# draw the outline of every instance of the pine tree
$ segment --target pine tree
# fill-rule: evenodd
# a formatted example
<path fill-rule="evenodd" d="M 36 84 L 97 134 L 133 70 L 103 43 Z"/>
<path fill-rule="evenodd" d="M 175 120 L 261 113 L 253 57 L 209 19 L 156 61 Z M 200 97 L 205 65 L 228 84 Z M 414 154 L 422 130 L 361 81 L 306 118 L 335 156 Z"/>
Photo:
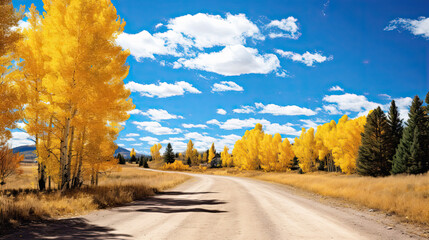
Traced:
<path fill-rule="evenodd" d="M 388 160 L 387 149 L 388 142 L 389 138 L 389 134 L 387 120 L 385 115 L 379 106 L 378 108 L 374 110 L 368 115 L 366 124 L 365 125 L 361 140 L 362 142 L 359 148 L 358 154 L 357 165 L 357 169 L 358 173 L 375 177 L 378 176 L 385 176 L 389 174 L 390 169 Z"/>
<path fill-rule="evenodd" d="M 164 154 L 164 161 L 167 163 L 174 163 L 175 159 L 175 155 L 174 154 L 173 149 L 170 143 L 168 143 L 166 150 Z"/>
<path fill-rule="evenodd" d="M 409 113 L 409 117 L 397 150 L 394 156 L 393 160 L 392 173 L 395 174 L 403 173 L 416 174 L 425 172 L 427 170 L 425 166 L 427 159 L 425 159 L 425 146 L 424 131 L 426 128 L 425 118 L 425 114 L 422 105 L 423 103 L 418 96 L 415 96 L 411 105 Z"/>
<path fill-rule="evenodd" d="M 425 121 L 424 119 L 425 125 L 425 130 L 423 138 L 424 140 L 423 146 L 425 149 L 425 155 L 424 160 L 425 160 L 423 164 L 424 168 L 424 172 L 425 172 L 429 171 L 429 92 L 428 92 L 425 99 L 426 106 L 424 107 L 425 115 Z"/>
<path fill-rule="evenodd" d="M 403 131 L 403 124 L 402 120 L 399 115 L 398 109 L 394 100 L 392 100 L 391 105 L 389 111 L 387 122 L 388 126 L 389 136 L 387 147 L 387 158 L 391 164 L 397 148 L 401 139 Z"/>

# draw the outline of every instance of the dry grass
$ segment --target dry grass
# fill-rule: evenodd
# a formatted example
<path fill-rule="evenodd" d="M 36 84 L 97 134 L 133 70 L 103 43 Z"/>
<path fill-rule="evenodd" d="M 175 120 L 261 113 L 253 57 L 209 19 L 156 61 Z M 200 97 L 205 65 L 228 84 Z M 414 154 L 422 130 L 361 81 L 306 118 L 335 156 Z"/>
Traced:
<path fill-rule="evenodd" d="M 283 184 L 295 187 L 322 195 L 341 199 L 358 205 L 380 210 L 397 215 L 408 221 L 429 225 L 429 174 L 422 175 L 398 176 L 392 176 L 381 178 L 364 177 L 355 175 L 347 175 L 335 173 L 323 173 L 325 172 L 302 174 L 298 174 L 294 172 L 278 173 L 268 173 L 260 171 L 242 171 L 232 168 L 223 168 L 221 169 L 207 169 L 207 171 L 202 171 L 206 174 L 229 175 L 251 178 Z M 193 169 L 193 172 L 202 172 L 198 169 Z"/>
<path fill-rule="evenodd" d="M 34 190 L 20 191 L 11 192 L 7 195 L 0 196 L 0 230 L 9 230 L 23 221 L 46 219 L 67 216 L 77 215 L 89 212 L 97 209 L 116 206 L 153 195 L 158 191 L 173 187 L 187 180 L 189 176 L 179 174 L 144 171 L 133 167 L 125 166 L 121 172 L 117 172 L 100 178 L 100 185 L 96 187 L 86 187 L 79 189 L 62 192 L 57 191 L 41 193 Z"/>

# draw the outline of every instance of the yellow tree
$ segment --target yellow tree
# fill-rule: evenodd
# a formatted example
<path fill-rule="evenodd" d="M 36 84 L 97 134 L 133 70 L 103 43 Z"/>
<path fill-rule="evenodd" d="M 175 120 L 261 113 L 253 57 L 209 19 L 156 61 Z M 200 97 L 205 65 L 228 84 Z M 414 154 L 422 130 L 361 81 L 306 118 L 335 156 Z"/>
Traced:
<path fill-rule="evenodd" d="M 301 134 L 299 138 L 295 138 L 295 142 L 292 148 L 299 161 L 299 165 L 303 172 L 308 172 L 316 170 L 316 159 L 318 156 L 318 152 L 316 149 L 316 142 L 314 138 L 314 129 L 310 128 L 307 132 L 303 127 Z"/>
<path fill-rule="evenodd" d="M 349 174 L 356 172 L 356 161 L 358 154 L 359 147 L 361 143 L 361 133 L 363 132 L 366 121 L 366 115 L 355 119 L 350 120 L 347 115 L 344 115 L 339 121 L 336 127 L 335 142 L 336 143 L 332 150 L 333 157 L 335 162 L 336 166 L 339 166 L 344 173 Z"/>
<path fill-rule="evenodd" d="M 0 145 L 0 186 L 6 183 L 5 180 L 6 178 L 15 173 L 20 174 L 22 171 L 19 169 L 20 163 L 24 158 L 24 156 L 19 154 L 20 153 L 13 153 L 13 150 L 11 149 L 6 145 L 2 145 L 1 147 Z"/>
<path fill-rule="evenodd" d="M 194 145 L 192 141 L 193 140 L 189 140 L 185 154 L 185 159 L 187 162 L 190 158 L 192 166 L 193 165 L 198 165 L 198 159 L 196 149 L 194 149 Z"/>
<path fill-rule="evenodd" d="M 153 160 L 156 161 L 161 160 L 161 157 L 160 150 L 162 147 L 162 145 L 158 143 L 159 144 L 154 144 L 150 149 L 151 155 Z"/>
<path fill-rule="evenodd" d="M 231 167 L 232 165 L 232 160 L 231 156 L 228 151 L 229 151 L 229 150 L 227 146 L 224 146 L 224 149 L 222 153 L 221 151 L 221 154 L 222 166 L 227 167 Z"/>
<path fill-rule="evenodd" d="M 209 150 L 208 161 L 209 165 L 210 164 L 212 160 L 215 156 L 216 151 L 215 148 L 214 144 L 213 142 Z"/>
<path fill-rule="evenodd" d="M 133 147 L 132 150 L 130 152 L 130 157 L 136 156 L 136 153 Z"/>
<path fill-rule="evenodd" d="M 278 162 L 275 169 L 277 171 L 285 171 L 291 168 L 293 163 L 293 160 L 295 156 L 295 154 L 292 149 L 292 146 L 287 138 L 285 138 L 282 142 L 278 144 L 279 151 Z"/>
<path fill-rule="evenodd" d="M 264 135 L 261 124 L 256 124 L 254 129 L 246 131 L 243 137 L 235 143 L 233 151 L 234 165 L 243 168 L 241 169 L 246 169 L 250 170 L 255 169 L 260 169 L 259 147 Z"/>
<path fill-rule="evenodd" d="M 0 3 L 0 100 L 0 142 L 5 143 L 11 136 L 9 129 L 14 128 L 17 120 L 21 118 L 22 101 L 23 101 L 20 90 L 16 84 L 19 79 L 18 72 L 12 61 L 17 60 L 16 52 L 16 43 L 20 40 L 21 36 L 20 32 L 17 29 L 18 22 L 22 17 L 22 9 L 20 12 L 16 12 L 14 8 L 11 0 L 2 0 Z"/>
<path fill-rule="evenodd" d="M 281 142 L 281 136 L 278 132 L 274 137 L 272 135 L 266 134 L 264 136 L 261 142 L 260 141 L 259 156 L 260 160 L 262 169 L 264 169 L 264 171 L 275 171 L 278 164 L 279 150 L 279 145 Z"/>
<path fill-rule="evenodd" d="M 33 83 L 42 75 L 40 89 L 44 93 L 39 95 L 48 106 L 47 112 L 49 116 L 42 125 L 51 127 L 55 139 L 43 140 L 44 143 L 50 142 L 46 151 L 55 156 L 54 159 L 59 162 L 59 182 L 60 188 L 68 188 L 71 178 L 72 162 L 81 163 L 75 159 L 77 155 L 84 156 L 85 148 L 89 143 L 84 138 L 90 138 L 94 132 L 89 129 L 94 119 L 98 119 L 102 125 L 115 125 L 126 120 L 130 116 L 126 113 L 133 108 L 129 90 L 125 89 L 123 79 L 128 75 L 128 67 L 125 62 L 130 52 L 123 51 L 121 47 L 115 44 L 116 37 L 123 31 L 124 23 L 118 16 L 115 9 L 110 1 L 82 0 L 60 0 L 56 1 L 44 1 L 46 13 L 36 20 L 41 28 L 36 28 L 32 23 L 27 37 L 32 55 L 41 57 L 22 56 L 23 64 L 29 66 L 25 71 L 25 82 Z M 37 121 L 28 122 L 30 130 L 32 124 L 38 125 L 42 118 Z M 108 129 L 96 128 L 104 132 L 103 136 L 108 135 Z M 43 68 L 30 67 L 40 64 Z M 41 111 L 33 110 L 34 116 Z M 36 33 L 30 35 L 31 30 Z M 103 161 L 108 165 L 109 161 Z"/>
<path fill-rule="evenodd" d="M 332 151 L 337 142 L 336 135 L 336 124 L 334 120 L 331 121 L 331 122 L 323 124 L 318 126 L 317 129 L 315 136 L 316 143 L 316 147 L 318 151 L 318 157 L 320 161 L 322 161 L 326 158 L 326 164 L 328 167 L 328 171 L 335 171 L 335 165 L 333 160 Z"/>

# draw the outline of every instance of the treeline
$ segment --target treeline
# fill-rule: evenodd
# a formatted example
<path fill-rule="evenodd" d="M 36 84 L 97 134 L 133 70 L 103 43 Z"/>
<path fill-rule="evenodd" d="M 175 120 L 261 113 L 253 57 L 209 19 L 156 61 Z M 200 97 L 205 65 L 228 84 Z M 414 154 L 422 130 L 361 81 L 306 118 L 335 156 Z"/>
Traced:
<path fill-rule="evenodd" d="M 134 108 L 130 97 L 130 91 L 125 88 L 123 80 L 127 76 L 129 68 L 125 62 L 130 53 L 114 43 L 115 39 L 123 30 L 125 22 L 121 20 L 111 2 L 94 0 L 83 1 L 73 0 L 44 1 L 44 13 L 40 14 L 33 4 L 26 15 L 28 26 L 22 29 L 17 28 L 18 21 L 23 18 L 22 11 L 18 13 L 14 11 L 11 1 L 6 1 L 9 11 L 1 14 L 2 21 L 8 18 L 9 26 L 2 23 L 0 76 L 2 83 L 0 88 L 2 99 L 0 125 L 1 138 L 3 146 L 10 137 L 9 129 L 14 129 L 18 120 L 23 122 L 25 131 L 35 139 L 38 168 L 38 185 L 41 190 L 45 189 L 47 181 L 56 183 L 59 189 L 64 189 L 81 186 L 85 179 L 96 185 L 99 174 L 117 167 L 117 161 L 113 156 L 117 146 L 114 142 L 122 128 L 120 124 L 129 118 L 128 112 Z"/>
<path fill-rule="evenodd" d="M 352 119 L 345 115 L 339 119 L 338 124 L 333 120 L 316 128 L 302 129 L 301 135 L 291 145 L 287 138 L 282 139 L 280 134 L 271 135 L 264 133 L 262 124 L 256 124 L 254 129 L 246 131 L 243 137 L 235 143 L 231 156 L 226 145 L 218 160 L 214 144 L 206 151 L 201 154 L 195 149 L 192 140 L 188 142 L 187 149 L 184 154 L 180 153 L 175 158 L 190 166 L 196 166 L 207 163 L 208 167 L 235 167 L 248 170 L 287 171 L 298 165 L 300 172 L 310 172 L 318 170 L 351 174 L 355 173 L 371 176 L 384 176 L 403 173 L 412 174 L 424 173 L 429 171 L 429 91 L 425 100 L 427 106 L 423 106 L 423 101 L 416 95 L 413 100 L 408 115 L 408 119 L 405 125 L 400 117 L 395 101 L 392 101 L 387 116 L 380 107 L 369 112 L 368 116 L 363 116 Z M 159 151 L 163 146 L 156 144 L 150 149 L 153 159 L 161 159 Z M 175 159 L 171 157 L 166 163 L 173 163 Z M 168 149 L 172 152 L 170 143 Z"/>

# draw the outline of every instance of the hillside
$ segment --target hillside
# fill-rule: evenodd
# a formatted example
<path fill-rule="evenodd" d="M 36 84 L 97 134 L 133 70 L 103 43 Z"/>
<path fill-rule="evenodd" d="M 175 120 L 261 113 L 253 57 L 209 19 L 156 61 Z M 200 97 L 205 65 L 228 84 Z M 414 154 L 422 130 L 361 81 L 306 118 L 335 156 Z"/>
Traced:
<path fill-rule="evenodd" d="M 34 162 L 36 157 L 36 155 L 34 152 L 36 149 L 35 145 L 27 145 L 23 146 L 20 146 L 12 149 L 14 153 L 19 153 L 24 155 L 24 162 Z M 118 147 L 115 152 L 115 156 L 120 153 L 122 155 L 127 158 L 130 154 L 130 151 L 124 148 L 120 147 Z"/>

